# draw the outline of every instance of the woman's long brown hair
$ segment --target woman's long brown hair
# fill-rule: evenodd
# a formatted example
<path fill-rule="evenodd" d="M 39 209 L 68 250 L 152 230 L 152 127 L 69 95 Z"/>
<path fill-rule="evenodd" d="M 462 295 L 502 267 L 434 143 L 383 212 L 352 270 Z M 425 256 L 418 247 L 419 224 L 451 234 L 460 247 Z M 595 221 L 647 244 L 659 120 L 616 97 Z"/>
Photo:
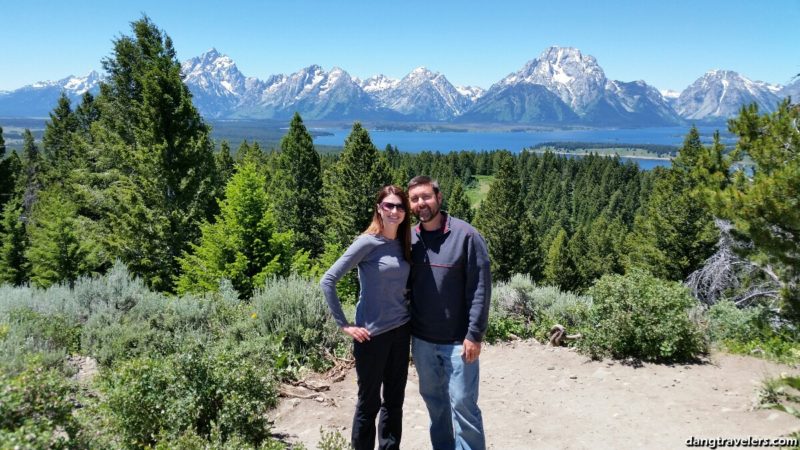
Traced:
<path fill-rule="evenodd" d="M 405 215 L 404 219 L 399 226 L 397 234 L 403 249 L 404 256 L 407 262 L 411 262 L 411 218 L 410 204 L 407 193 L 401 187 L 394 185 L 387 185 L 380 189 L 376 197 L 376 200 L 373 206 L 373 215 L 372 222 L 364 232 L 364 234 L 378 235 L 382 233 L 384 229 L 382 219 L 379 212 L 380 204 L 384 198 L 390 195 L 395 195 L 401 198 L 405 211 Z"/>

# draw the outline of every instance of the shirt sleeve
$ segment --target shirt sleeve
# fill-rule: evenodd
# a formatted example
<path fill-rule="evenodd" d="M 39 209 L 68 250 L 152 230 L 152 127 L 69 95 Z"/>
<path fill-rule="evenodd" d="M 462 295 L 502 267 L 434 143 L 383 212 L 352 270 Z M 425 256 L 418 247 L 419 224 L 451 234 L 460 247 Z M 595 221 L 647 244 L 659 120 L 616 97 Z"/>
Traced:
<path fill-rule="evenodd" d="M 474 232 L 470 237 L 468 247 L 468 254 L 465 292 L 467 304 L 469 305 L 469 323 L 466 338 L 474 342 L 482 342 L 487 329 L 491 295 L 491 284 L 490 261 L 486 244 L 479 232 Z"/>
<path fill-rule="evenodd" d="M 332 315 L 336 323 L 340 327 L 348 326 L 348 322 L 342 309 L 340 300 L 337 293 L 336 286 L 339 280 L 360 263 L 371 251 L 374 247 L 374 242 L 367 236 L 360 236 L 352 243 L 344 253 L 326 272 L 322 277 L 320 281 L 320 286 Z"/>

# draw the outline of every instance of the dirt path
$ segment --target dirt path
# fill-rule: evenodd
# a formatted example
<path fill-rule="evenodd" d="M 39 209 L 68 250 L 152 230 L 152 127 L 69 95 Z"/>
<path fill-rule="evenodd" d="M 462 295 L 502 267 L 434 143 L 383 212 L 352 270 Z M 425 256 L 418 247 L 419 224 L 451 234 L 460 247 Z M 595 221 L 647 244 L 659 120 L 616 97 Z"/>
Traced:
<path fill-rule="evenodd" d="M 611 361 L 595 362 L 567 348 L 553 348 L 533 342 L 526 341 L 485 347 L 481 357 L 480 405 L 483 411 L 488 447 L 494 449 L 681 449 L 689 438 L 745 438 L 749 436 L 776 438 L 800 429 L 800 420 L 782 412 L 753 409 L 758 389 L 764 379 L 786 373 L 797 374 L 798 370 L 757 359 L 718 353 L 712 355 L 706 364 L 669 366 L 646 364 L 638 368 Z M 310 449 L 316 449 L 320 427 L 339 430 L 348 439 L 356 395 L 355 374 L 352 370 L 344 381 L 335 384 L 318 399 L 283 399 L 275 414 L 275 431 L 287 434 L 292 442 L 302 442 Z M 427 433 L 427 413 L 418 392 L 417 376 L 412 366 L 406 391 L 403 449 L 430 449 Z"/>

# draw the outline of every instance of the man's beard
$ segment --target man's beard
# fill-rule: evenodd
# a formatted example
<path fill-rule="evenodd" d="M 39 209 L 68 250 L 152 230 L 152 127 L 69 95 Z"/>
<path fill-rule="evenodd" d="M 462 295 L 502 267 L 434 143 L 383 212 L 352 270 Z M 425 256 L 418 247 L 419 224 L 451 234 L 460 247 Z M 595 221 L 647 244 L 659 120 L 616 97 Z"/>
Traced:
<path fill-rule="evenodd" d="M 420 210 L 420 214 L 416 214 L 417 219 L 422 223 L 425 223 L 430 221 L 434 219 L 440 211 L 440 205 L 437 204 L 435 208 L 431 207 L 427 207 L 427 213 L 428 211 L 429 215 L 427 218 L 423 218 L 421 213 L 423 212 L 421 211 Z"/>

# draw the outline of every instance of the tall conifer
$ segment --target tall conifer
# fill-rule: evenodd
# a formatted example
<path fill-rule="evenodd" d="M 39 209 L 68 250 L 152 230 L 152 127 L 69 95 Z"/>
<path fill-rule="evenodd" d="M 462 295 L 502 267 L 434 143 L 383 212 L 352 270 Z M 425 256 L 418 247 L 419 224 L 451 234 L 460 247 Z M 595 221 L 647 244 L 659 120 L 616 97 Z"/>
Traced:
<path fill-rule="evenodd" d="M 373 144 L 367 131 L 356 121 L 350 134 L 346 139 L 344 149 L 338 161 L 326 171 L 324 178 L 324 202 L 326 214 L 325 220 L 326 226 L 325 241 L 345 247 L 350 244 L 354 237 L 366 229 L 371 220 L 375 196 L 379 189 L 391 181 L 388 165 Z"/>
<path fill-rule="evenodd" d="M 779 105 L 776 112 L 760 115 L 756 104 L 741 109 L 740 116 L 730 122 L 731 131 L 739 136 L 739 141 L 731 159 L 740 164 L 747 156 L 754 164 L 752 171 L 740 166 L 733 174 L 729 185 L 715 187 L 712 196 L 714 212 L 734 223 L 737 234 L 752 246 L 744 246 L 744 253 L 760 267 L 765 267 L 777 277 L 782 287 L 782 298 L 795 318 L 800 317 L 800 206 L 800 110 L 800 106 L 790 104 L 787 99 Z"/>
<path fill-rule="evenodd" d="M 520 229 L 522 215 L 520 207 L 520 183 L 515 164 L 514 156 L 507 152 L 499 152 L 496 158 L 498 168 L 486 198 L 481 204 L 475 220 L 475 225 L 483 234 L 488 244 L 493 276 L 500 280 L 505 280 L 519 270 L 521 252 L 520 247 L 521 236 Z"/>
<path fill-rule="evenodd" d="M 0 236 L 0 284 L 5 283 L 16 285 L 22 285 L 28 280 L 29 272 L 29 266 L 25 254 L 28 245 L 28 241 L 24 217 L 24 211 L 18 198 L 6 203 L 2 212 L 2 224 L 0 228 L 3 232 Z"/>
<path fill-rule="evenodd" d="M 187 252 L 180 260 L 183 271 L 178 281 L 179 292 L 204 291 L 216 291 L 222 278 L 230 280 L 235 288 L 244 298 L 248 298 L 255 288 L 263 284 L 267 277 L 287 275 L 291 269 L 292 257 L 292 232 L 278 232 L 265 187 L 266 181 L 253 162 L 249 162 L 240 167 L 226 187 L 224 199 L 220 200 L 220 213 L 212 224 L 207 222 L 201 226 L 202 236 L 199 244 L 192 246 L 191 253 Z"/>
<path fill-rule="evenodd" d="M 49 115 L 50 119 L 46 124 L 42 143 L 44 158 L 49 172 L 48 178 L 57 183 L 63 183 L 67 177 L 70 169 L 74 162 L 75 149 L 74 134 L 78 131 L 79 125 L 78 119 L 72 110 L 70 101 L 63 92 L 58 100 L 57 105 Z"/>
<path fill-rule="evenodd" d="M 448 198 L 448 212 L 454 216 L 462 219 L 468 222 L 472 222 L 473 218 L 473 211 L 471 207 L 462 184 L 460 180 L 457 180 L 454 184 L 453 189 Z"/>
<path fill-rule="evenodd" d="M 147 16 L 132 23 L 133 34 L 115 39 L 113 55 L 102 62 L 108 76 L 97 99 L 102 127 L 94 127 L 98 167 L 98 178 L 107 203 L 104 210 L 109 226 L 108 244 L 114 256 L 119 257 L 157 289 L 170 290 L 172 281 L 178 271 L 177 257 L 199 236 L 199 224 L 213 212 L 215 169 L 210 131 L 193 105 L 189 89 L 182 81 L 181 68 L 170 38 L 153 24 Z"/>
<path fill-rule="evenodd" d="M 78 208 L 60 189 L 55 188 L 43 192 L 40 200 L 36 205 L 28 227 L 29 235 L 29 245 L 26 251 L 26 257 L 30 265 L 31 281 L 38 286 L 46 287 L 59 282 L 73 283 L 79 276 L 89 273 L 95 267 L 92 259 L 94 247 L 92 240 L 83 238 L 85 231 L 78 216 Z"/>
<path fill-rule="evenodd" d="M 45 184 L 44 180 L 45 176 L 43 160 L 39 148 L 35 142 L 33 135 L 29 129 L 25 129 L 23 133 L 23 149 L 21 161 L 21 172 L 17 182 L 16 192 L 21 195 L 23 212 L 23 221 L 27 221 L 30 216 L 39 193 L 43 188 Z"/>
<path fill-rule="evenodd" d="M 308 132 L 299 114 L 295 113 L 290 125 L 288 133 L 282 138 L 273 179 L 272 188 L 274 203 L 274 209 L 279 229 L 283 231 L 293 230 L 297 247 L 314 255 L 322 253 L 322 237 L 321 226 L 324 212 L 320 200 L 322 182 L 319 156 L 314 147 L 312 137 Z"/>
<path fill-rule="evenodd" d="M 0 211 L 2 211 L 4 205 L 12 198 L 15 187 L 17 171 L 18 167 L 14 167 L 14 160 L 19 161 L 15 151 L 9 157 L 5 158 L 6 148 L 5 141 L 3 135 L 3 130 L 0 126 Z M 0 227 L 0 232 L 2 232 L 2 227 Z"/>

